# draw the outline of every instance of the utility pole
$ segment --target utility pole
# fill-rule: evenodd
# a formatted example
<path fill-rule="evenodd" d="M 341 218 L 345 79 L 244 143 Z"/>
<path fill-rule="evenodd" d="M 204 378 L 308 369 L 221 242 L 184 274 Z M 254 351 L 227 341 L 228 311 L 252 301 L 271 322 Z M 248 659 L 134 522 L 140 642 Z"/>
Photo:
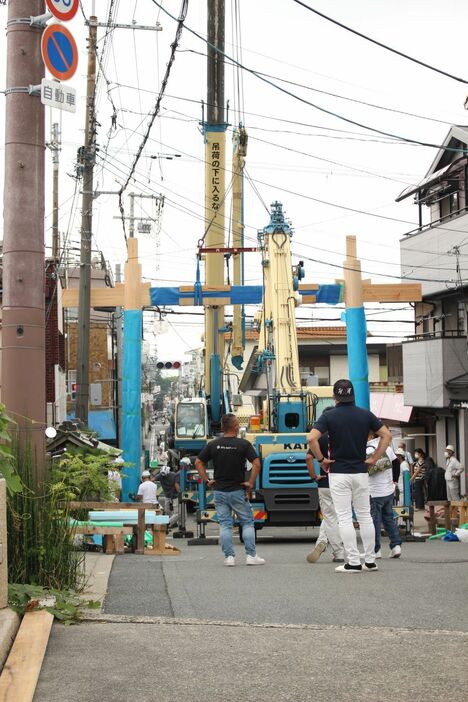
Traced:
<path fill-rule="evenodd" d="M 96 128 L 95 111 L 96 65 L 97 26 L 97 17 L 91 16 L 89 22 L 87 91 L 85 127 L 85 140 L 84 145 L 81 149 L 81 160 L 83 172 L 82 212 L 79 296 L 78 327 L 77 376 L 76 403 L 76 417 L 87 425 L 88 421 L 89 389 L 89 350 L 90 328 L 90 298 L 92 231 L 93 181 L 95 157 L 95 132 Z"/>
<path fill-rule="evenodd" d="M 33 460 L 33 476 L 36 486 L 43 482 L 45 443 L 46 398 L 45 394 L 44 233 L 44 108 L 39 97 L 31 95 L 31 87 L 40 84 L 44 74 L 40 45 L 43 28 L 39 17 L 44 13 L 44 0 L 11 0 L 8 4 L 5 151 L 2 330 L 2 400 L 11 416 L 18 423 L 20 455 L 24 456 L 27 446 L 31 445 Z"/>
<path fill-rule="evenodd" d="M 59 156 L 61 144 L 61 136 L 58 123 L 51 124 L 51 137 L 50 141 L 47 145 L 52 153 L 53 177 L 53 202 L 52 225 L 52 257 L 55 262 L 59 260 L 60 242 L 58 225 L 59 217 Z"/>
<path fill-rule="evenodd" d="M 212 47 L 224 52 L 225 32 L 225 0 L 208 0 L 207 7 L 207 119 L 203 125 L 205 141 L 205 248 L 224 247 L 225 231 L 225 134 L 226 128 L 224 106 L 224 56 Z M 222 387 L 222 360 L 224 360 L 224 333 L 219 331 L 224 325 L 224 312 L 221 306 L 205 307 L 205 376 L 204 380 L 206 393 L 210 399 L 211 417 L 215 424 L 219 422 Z M 218 287 L 224 285 L 224 257 L 222 253 L 206 253 L 205 280 L 207 287 Z"/>

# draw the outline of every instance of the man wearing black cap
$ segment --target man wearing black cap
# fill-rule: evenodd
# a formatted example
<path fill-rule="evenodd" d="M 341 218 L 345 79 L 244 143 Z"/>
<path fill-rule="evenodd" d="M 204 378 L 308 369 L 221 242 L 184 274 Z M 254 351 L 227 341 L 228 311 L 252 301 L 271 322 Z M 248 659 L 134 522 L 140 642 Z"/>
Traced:
<path fill-rule="evenodd" d="M 333 389 L 335 408 L 321 415 L 310 434 L 309 441 L 312 452 L 323 469 L 329 473 L 330 490 L 338 519 L 340 533 L 344 546 L 347 563 L 334 569 L 338 572 L 351 573 L 377 571 L 374 549 L 375 545 L 375 532 L 370 510 L 370 500 L 368 482 L 368 466 L 374 464 L 383 455 L 391 440 L 391 433 L 373 413 L 368 410 L 355 405 L 354 387 L 348 379 L 341 379 L 336 382 Z M 365 553 L 365 563 L 361 564 L 353 521 L 353 507 L 358 520 Z M 379 443 L 374 453 L 366 459 L 366 448 L 368 435 L 371 430 L 380 438 Z M 318 440 L 324 432 L 328 432 L 330 448 L 330 458 L 322 455 Z"/>

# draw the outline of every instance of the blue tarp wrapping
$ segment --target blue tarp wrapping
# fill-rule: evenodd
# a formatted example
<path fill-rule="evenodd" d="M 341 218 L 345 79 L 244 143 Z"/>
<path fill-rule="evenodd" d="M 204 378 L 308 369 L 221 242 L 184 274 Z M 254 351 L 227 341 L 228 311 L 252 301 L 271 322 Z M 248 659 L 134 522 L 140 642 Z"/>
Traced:
<path fill-rule="evenodd" d="M 261 285 L 245 286 L 231 286 L 229 291 L 204 291 L 202 294 L 202 299 L 198 304 L 202 304 L 203 300 L 208 300 L 213 297 L 220 298 L 225 298 L 229 300 L 229 304 L 260 304 L 262 300 L 263 289 Z M 150 289 L 151 304 L 159 306 L 168 305 L 179 305 L 181 300 L 194 298 L 195 294 L 194 291 L 183 291 L 182 293 L 178 287 L 159 287 Z M 315 295 L 317 302 L 334 305 L 339 304 L 342 300 L 342 284 L 329 284 L 321 285 L 318 290 L 313 290 L 301 289 L 301 295 Z"/>
<path fill-rule="evenodd" d="M 111 522 L 113 521 L 126 524 L 137 524 L 138 520 L 138 511 L 129 509 L 121 510 L 117 509 L 113 511 L 109 510 L 103 511 L 89 511 L 89 517 L 90 521 L 98 523 L 101 522 Z M 167 524 L 169 521 L 169 517 L 165 515 L 158 515 L 153 511 L 149 510 L 145 510 L 145 524 Z"/>
<path fill-rule="evenodd" d="M 98 438 L 103 441 L 116 440 L 116 426 L 112 410 L 90 410 L 88 413 L 88 428 L 96 433 Z M 67 419 L 72 420 L 75 418 L 75 412 L 67 412 Z"/>
<path fill-rule="evenodd" d="M 338 304 L 342 301 L 342 297 L 343 285 L 339 284 L 329 284 L 321 285 L 319 289 L 315 293 L 313 292 L 310 294 L 316 294 L 316 303 L 321 303 L 334 305 Z M 302 290 L 300 294 L 305 294 Z"/>
<path fill-rule="evenodd" d="M 124 310 L 124 332 L 122 386 L 122 441 L 123 457 L 125 462 L 132 465 L 125 466 L 123 473 L 122 496 L 123 501 L 128 501 L 130 493 L 136 493 L 140 482 L 141 434 L 141 356 L 142 334 L 142 310 Z"/>
<path fill-rule="evenodd" d="M 370 407 L 370 394 L 368 378 L 368 361 L 366 343 L 366 339 L 367 335 L 366 326 L 365 312 L 363 307 L 346 309 L 345 315 L 347 332 L 348 362 L 349 366 L 349 377 L 354 386 L 355 391 L 356 405 L 369 409 Z"/>

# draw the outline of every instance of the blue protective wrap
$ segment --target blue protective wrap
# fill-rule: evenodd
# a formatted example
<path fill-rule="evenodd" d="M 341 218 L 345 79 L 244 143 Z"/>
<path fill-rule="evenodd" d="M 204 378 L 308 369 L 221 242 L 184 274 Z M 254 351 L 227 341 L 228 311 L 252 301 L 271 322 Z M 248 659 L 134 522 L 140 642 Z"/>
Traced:
<path fill-rule="evenodd" d="M 403 498 L 404 496 L 403 502 L 404 506 L 409 509 L 411 506 L 411 488 L 410 471 L 403 471 Z"/>
<path fill-rule="evenodd" d="M 141 436 L 141 357 L 142 335 L 142 312 L 138 310 L 124 310 L 124 334 L 122 379 L 123 383 L 122 400 L 122 441 L 123 457 L 125 462 L 132 465 L 126 465 L 123 471 L 124 476 L 122 482 L 122 501 L 128 501 L 130 493 L 136 493 L 140 482 L 140 466 L 142 441 Z"/>
<path fill-rule="evenodd" d="M 194 306 L 202 305 L 204 300 L 212 298 L 226 298 L 229 304 L 258 304 L 262 302 L 263 286 L 231 286 L 231 290 L 217 291 L 204 291 L 195 283 L 194 290 L 181 292 L 178 287 L 159 287 L 150 289 L 151 306 L 178 305 L 183 299 L 194 299 Z M 318 290 L 304 288 L 300 289 L 300 295 L 314 295 L 317 302 L 334 305 L 342 302 L 342 286 L 338 283 L 328 285 L 321 285 Z"/>
<path fill-rule="evenodd" d="M 317 303 L 322 303 L 334 305 L 341 303 L 343 300 L 343 284 L 326 284 L 320 286 L 319 290 L 315 292 L 311 292 L 311 294 L 315 294 Z M 301 295 L 307 294 L 301 289 Z"/>
<path fill-rule="evenodd" d="M 211 392 L 211 417 L 214 422 L 219 422 L 220 418 L 221 381 L 220 360 L 219 354 L 211 354 L 210 372 Z"/>
<path fill-rule="evenodd" d="M 345 313 L 347 333 L 348 361 L 349 369 L 349 377 L 354 386 L 356 403 L 359 407 L 370 409 L 370 394 L 368 378 L 368 362 L 366 342 L 367 335 L 365 313 L 363 306 L 358 308 L 347 308 Z"/>

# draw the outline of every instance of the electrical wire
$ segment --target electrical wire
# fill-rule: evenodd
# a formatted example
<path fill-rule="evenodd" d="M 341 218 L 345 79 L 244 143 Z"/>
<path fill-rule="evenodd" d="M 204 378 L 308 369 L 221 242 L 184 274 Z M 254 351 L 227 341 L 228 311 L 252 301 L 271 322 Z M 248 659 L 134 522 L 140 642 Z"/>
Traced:
<path fill-rule="evenodd" d="M 374 44 L 403 58 L 458 82 L 468 85 L 468 80 L 454 75 L 430 64 L 426 63 L 407 54 L 391 47 L 364 34 L 320 12 L 301 0 L 294 0 L 292 1 L 320 17 L 361 38 Z"/>
<path fill-rule="evenodd" d="M 307 260 L 336 268 L 340 268 L 342 270 L 346 270 L 345 266 L 333 263 L 329 261 L 317 259 L 300 254 L 299 257 Z M 447 279 L 424 278 L 408 276 L 404 279 L 415 282 L 439 282 L 448 283 Z M 391 278 L 401 280 L 401 276 L 393 275 L 385 273 L 374 272 L 365 270 L 363 272 L 369 275 L 387 278 Z M 203 215 L 198 215 L 192 210 L 184 207 L 183 210 L 184 211 L 191 216 L 193 216 L 202 221 L 206 221 Z M 119 170 L 115 163 L 116 159 L 114 159 L 112 164 L 113 168 Z M 246 240 L 255 241 L 253 238 L 246 235 Z M 171 199 L 167 198 L 167 201 L 172 205 L 174 204 Z M 146 184 L 140 184 L 153 192 L 150 187 L 149 189 Z M 334 252 L 338 255 L 340 252 Z M 387 262 L 381 261 L 382 264 Z M 223 244 L 219 241 L 219 245 Z"/>
<path fill-rule="evenodd" d="M 164 76 L 162 81 L 160 90 L 144 136 L 131 167 L 128 175 L 118 194 L 119 200 L 119 207 L 121 215 L 124 234 L 126 239 L 125 222 L 125 216 L 122 197 L 131 179 L 148 139 L 155 120 L 159 112 L 161 102 L 164 95 L 174 61 L 177 47 L 181 37 L 187 13 L 189 0 L 182 0 L 179 16 L 177 20 L 177 27 L 174 40 L 171 46 L 171 52 Z"/>
<path fill-rule="evenodd" d="M 266 78 L 255 70 L 246 66 L 239 62 L 211 43 L 204 37 L 187 25 L 185 25 L 186 30 L 210 47 L 214 51 L 249 73 L 268 85 L 302 103 L 308 105 L 321 112 L 345 122 L 380 135 L 389 137 L 399 141 L 440 150 L 460 152 L 460 149 L 435 144 L 402 136 L 364 124 L 316 104 L 294 93 Z M 166 9 L 161 6 L 156 0 L 151 1 L 163 10 L 171 19 L 176 20 L 176 18 Z"/>
<path fill-rule="evenodd" d="M 260 71 L 256 71 L 257 75 L 280 81 L 284 83 L 298 87 L 324 95 L 357 104 L 376 109 L 419 119 L 449 126 L 453 126 L 453 122 L 448 121 L 435 118 L 429 116 L 372 103 L 355 98 L 315 88 L 311 86 L 274 75 Z M 179 49 L 179 53 L 191 53 L 203 57 L 207 57 L 206 53 L 192 49 Z M 238 68 L 235 63 L 231 63 L 228 59 L 227 64 Z"/>

